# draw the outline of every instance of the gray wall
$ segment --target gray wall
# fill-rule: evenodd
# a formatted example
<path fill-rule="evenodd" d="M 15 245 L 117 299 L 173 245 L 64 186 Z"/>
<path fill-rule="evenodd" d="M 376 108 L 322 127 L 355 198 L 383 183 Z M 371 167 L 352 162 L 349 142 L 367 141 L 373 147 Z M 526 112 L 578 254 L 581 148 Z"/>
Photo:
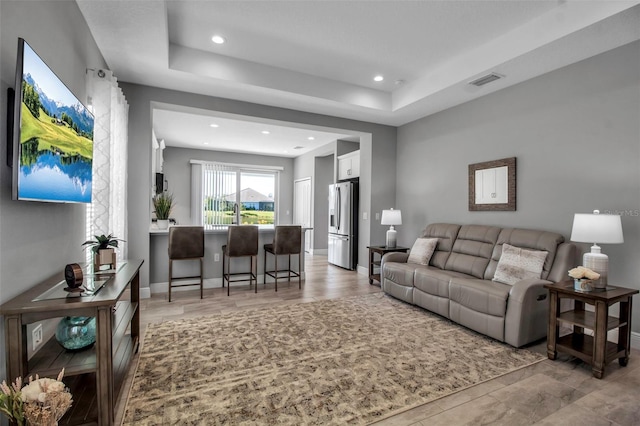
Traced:
<path fill-rule="evenodd" d="M 314 235 L 313 250 L 328 250 L 328 209 L 329 185 L 335 182 L 334 163 L 334 154 L 329 156 L 319 157 L 315 157 L 315 179 L 312 184 L 314 201 L 313 218 Z"/>
<path fill-rule="evenodd" d="M 328 246 L 328 211 L 327 207 L 328 191 L 328 185 L 334 183 L 335 179 L 334 166 L 335 153 L 337 149 L 337 140 L 303 155 L 299 156 L 294 159 L 294 171 L 296 180 L 308 177 L 311 177 L 312 196 L 312 222 L 313 232 L 306 235 L 312 235 L 312 250 L 327 250 Z"/>
<path fill-rule="evenodd" d="M 403 214 L 403 225 L 398 227 L 399 244 L 411 246 L 420 231 L 429 223 L 442 222 L 487 224 L 552 230 L 570 237 L 574 212 L 588 213 L 594 210 L 621 212 L 625 243 L 620 245 L 603 245 L 603 252 L 610 256 L 610 283 L 640 289 L 640 174 L 640 43 L 636 42 L 476 100 L 400 127 L 398 131 L 397 203 Z M 517 156 L 517 212 L 468 212 L 468 164 Z M 640 332 L 640 309 L 634 309 L 633 331 Z M 589 244 L 578 244 L 581 251 L 589 250 Z"/>
<path fill-rule="evenodd" d="M 347 141 L 342 140 L 338 140 L 336 143 L 336 155 L 339 156 L 355 151 L 359 149 L 359 142 Z"/>
<path fill-rule="evenodd" d="M 284 170 L 279 172 L 280 178 L 277 211 L 277 219 L 279 224 L 291 224 L 293 212 L 293 166 L 294 160 L 290 158 L 226 152 L 222 152 L 171 147 L 167 147 L 164 151 L 164 161 L 163 170 L 169 185 L 169 191 L 174 194 L 176 201 L 176 207 L 172 216 L 176 218 L 180 224 L 192 224 L 190 215 L 191 197 L 191 169 L 190 160 L 215 161 L 228 163 L 283 167 Z"/>
<path fill-rule="evenodd" d="M 62 272 L 66 264 L 84 260 L 81 244 L 85 239 L 85 206 L 76 204 L 57 204 L 11 201 L 11 168 L 6 165 L 6 139 L 7 89 L 14 86 L 18 36 L 24 38 L 75 94 L 80 99 L 86 102 L 85 75 L 86 68 L 105 68 L 105 63 L 75 2 L 71 1 L 20 1 L 0 1 L 0 120 L 2 124 L 0 134 L 0 277 L 0 303 L 5 302 L 42 280 L 59 272 L 62 280 Z M 3 318 L 0 321 L 0 371 L 4 371 L 5 359 Z"/>
<path fill-rule="evenodd" d="M 273 107 L 226 99 L 169 90 L 133 84 L 122 83 L 122 87 L 130 106 L 129 112 L 128 217 L 129 234 L 127 239 L 130 258 L 149 259 L 150 251 L 149 227 L 151 216 L 150 200 L 151 196 L 151 157 L 152 111 L 154 102 L 171 104 L 290 122 L 308 124 L 337 129 L 343 129 L 347 132 L 362 132 L 361 143 L 361 180 L 360 189 L 366 196 L 361 198 L 361 211 L 380 210 L 395 198 L 395 183 L 396 128 L 387 126 Z M 377 223 L 361 223 L 359 250 L 359 259 L 366 259 L 366 248 L 371 237 L 384 238 L 383 228 Z M 149 266 L 147 261 L 141 269 L 141 288 L 149 287 Z M 383 163 L 387 166 L 383 168 L 377 166 Z"/>

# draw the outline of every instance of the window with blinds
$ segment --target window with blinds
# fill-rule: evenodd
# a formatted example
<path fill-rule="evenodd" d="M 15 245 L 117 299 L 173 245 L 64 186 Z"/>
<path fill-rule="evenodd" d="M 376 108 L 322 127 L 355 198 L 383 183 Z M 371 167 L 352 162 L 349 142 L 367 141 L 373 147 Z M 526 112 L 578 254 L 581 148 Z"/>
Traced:
<path fill-rule="evenodd" d="M 207 162 L 198 162 L 192 161 L 192 186 L 193 190 L 192 199 L 192 208 L 195 223 L 201 223 L 208 228 L 222 227 L 235 224 L 272 225 L 276 224 L 276 197 L 278 178 L 278 171 L 271 169 L 261 169 L 256 166 L 246 166 Z"/>

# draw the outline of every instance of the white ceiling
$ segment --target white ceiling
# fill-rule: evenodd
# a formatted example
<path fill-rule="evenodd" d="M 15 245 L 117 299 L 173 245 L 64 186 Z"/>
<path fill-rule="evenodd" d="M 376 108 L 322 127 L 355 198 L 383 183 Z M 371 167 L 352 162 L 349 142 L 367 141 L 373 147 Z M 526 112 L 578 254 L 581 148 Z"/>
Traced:
<path fill-rule="evenodd" d="M 287 157 L 296 157 L 337 140 L 353 140 L 349 134 L 330 132 L 309 126 L 304 128 L 291 126 L 285 126 L 278 122 L 267 120 L 261 120 L 209 111 L 176 109 L 169 106 L 153 109 L 154 132 L 158 140 L 164 140 L 167 146 L 246 153 Z"/>
<path fill-rule="evenodd" d="M 640 1 L 549 0 L 443 1 L 354 1 L 246 1 L 76 0 L 110 69 L 123 81 L 397 126 L 493 92 L 636 40 L 640 38 Z M 201 118 L 187 117 L 185 113 L 168 108 L 155 114 L 163 119 L 154 124 L 155 134 L 169 145 L 191 143 L 201 147 L 208 138 L 213 138 L 206 148 L 256 152 L 292 156 L 302 153 L 282 153 L 289 146 L 306 137 L 305 129 L 287 136 L 287 124 L 277 131 L 279 143 L 264 144 L 264 138 L 227 134 L 219 147 L 208 125 L 196 125 L 195 121 L 206 124 L 213 113 L 192 111 Z M 480 88 L 468 85 L 469 81 L 490 72 L 502 74 L 504 78 Z M 223 35 L 227 41 L 224 45 L 213 45 L 210 37 L 215 34 Z M 227 125 L 235 127 L 246 118 L 234 117 Z M 372 81 L 377 73 L 386 78 L 380 83 Z"/>

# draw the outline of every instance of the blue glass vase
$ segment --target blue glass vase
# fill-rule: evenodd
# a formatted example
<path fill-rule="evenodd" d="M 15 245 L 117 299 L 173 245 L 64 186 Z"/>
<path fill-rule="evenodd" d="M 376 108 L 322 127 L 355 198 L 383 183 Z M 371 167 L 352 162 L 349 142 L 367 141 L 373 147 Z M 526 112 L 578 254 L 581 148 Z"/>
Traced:
<path fill-rule="evenodd" d="M 73 317 L 68 316 L 63 318 L 57 326 L 56 335 L 56 339 L 66 350 L 82 350 L 90 347 L 96 342 L 96 321 L 95 317 L 87 317 L 83 316 Z"/>

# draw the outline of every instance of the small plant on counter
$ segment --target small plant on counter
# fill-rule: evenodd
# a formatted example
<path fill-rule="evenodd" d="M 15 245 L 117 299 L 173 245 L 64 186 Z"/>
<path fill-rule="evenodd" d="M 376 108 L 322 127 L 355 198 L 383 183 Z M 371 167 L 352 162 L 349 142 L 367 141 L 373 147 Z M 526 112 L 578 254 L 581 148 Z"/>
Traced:
<path fill-rule="evenodd" d="M 164 192 L 156 195 L 153 199 L 154 212 L 158 220 L 168 220 L 170 216 L 173 207 L 174 199 L 173 193 Z"/>

